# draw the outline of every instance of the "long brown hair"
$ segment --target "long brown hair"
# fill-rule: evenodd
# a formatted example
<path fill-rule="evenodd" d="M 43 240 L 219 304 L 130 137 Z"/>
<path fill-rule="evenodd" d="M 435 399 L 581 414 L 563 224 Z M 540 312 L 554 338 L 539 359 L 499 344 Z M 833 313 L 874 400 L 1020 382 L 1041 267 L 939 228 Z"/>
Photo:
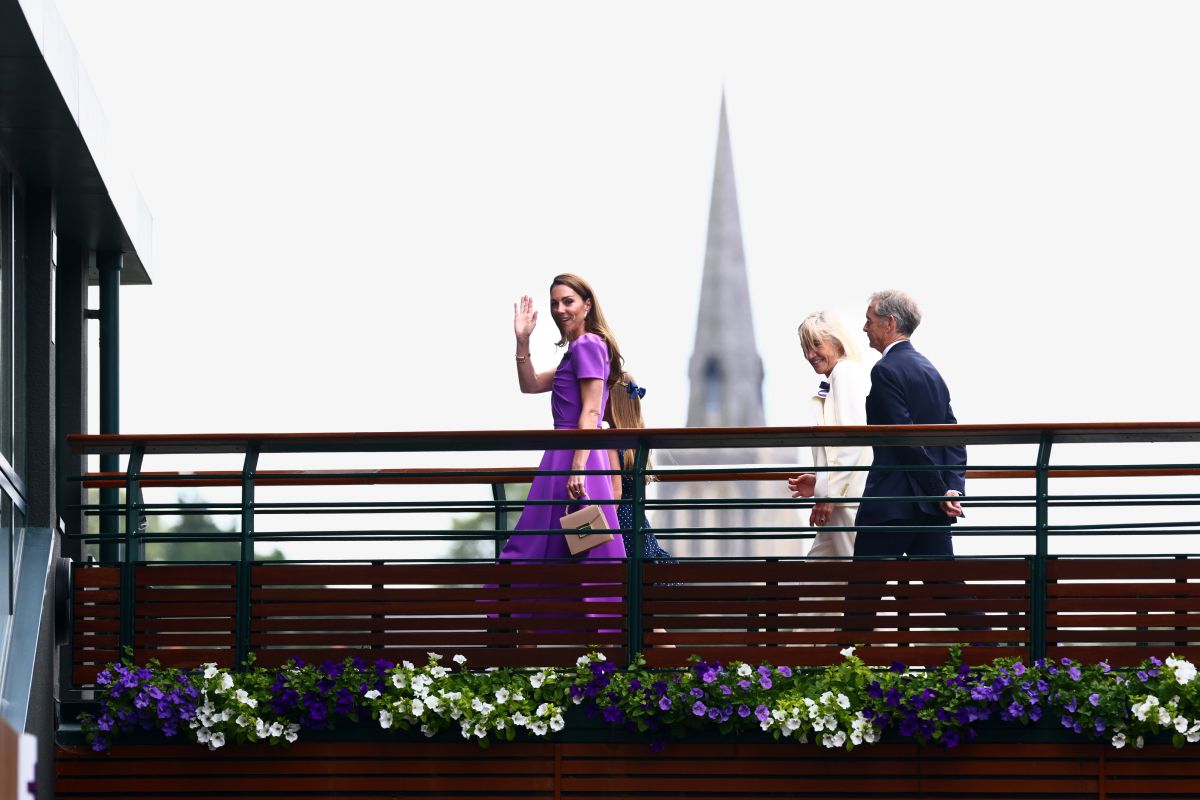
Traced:
<path fill-rule="evenodd" d="M 618 381 L 613 385 L 609 400 L 612 426 L 617 429 L 639 429 L 645 427 L 641 406 L 640 397 L 630 392 L 630 388 L 637 385 L 631 373 L 622 371 Z M 626 450 L 620 469 L 631 472 L 634 467 L 634 450 Z M 647 455 L 646 468 L 653 468 L 649 452 Z M 651 480 L 647 475 L 647 481 Z"/>
<path fill-rule="evenodd" d="M 611 386 L 620 380 L 624 361 L 617 341 L 606 320 L 594 291 L 587 281 L 576 275 L 567 273 L 558 275 L 552 280 L 551 291 L 555 285 L 563 285 L 575 292 L 585 301 L 591 301 L 591 311 L 586 316 L 584 322 L 585 332 L 597 334 L 606 342 L 610 359 L 610 371 L 607 383 Z M 560 321 L 556 317 L 554 321 L 560 332 L 560 340 L 555 344 L 562 347 L 568 343 Z"/>

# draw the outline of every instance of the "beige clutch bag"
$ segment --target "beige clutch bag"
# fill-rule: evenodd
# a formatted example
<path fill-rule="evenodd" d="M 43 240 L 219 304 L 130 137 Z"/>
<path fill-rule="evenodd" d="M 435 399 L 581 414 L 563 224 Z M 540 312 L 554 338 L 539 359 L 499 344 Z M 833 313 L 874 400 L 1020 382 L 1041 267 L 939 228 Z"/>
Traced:
<path fill-rule="evenodd" d="M 560 520 L 566 542 L 571 554 L 576 556 L 612 541 L 613 537 L 601 508 L 594 505 L 589 505 L 563 516 Z"/>

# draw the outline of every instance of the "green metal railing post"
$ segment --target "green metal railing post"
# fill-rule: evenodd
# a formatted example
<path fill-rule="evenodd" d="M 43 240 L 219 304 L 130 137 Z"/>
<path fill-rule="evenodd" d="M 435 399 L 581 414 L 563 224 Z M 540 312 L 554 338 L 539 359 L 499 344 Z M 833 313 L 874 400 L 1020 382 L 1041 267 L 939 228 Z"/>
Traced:
<path fill-rule="evenodd" d="M 123 655 L 126 648 L 134 648 L 135 639 L 136 568 L 139 551 L 139 544 L 141 512 L 141 498 L 140 479 L 144 450 L 143 446 L 134 446 L 131 450 L 127 466 L 125 481 L 125 532 L 122 552 L 120 588 L 120 621 L 119 644 Z"/>
<path fill-rule="evenodd" d="M 508 532 L 508 519 L 506 503 L 506 491 L 504 483 L 491 483 L 493 500 L 495 504 L 495 528 L 496 534 L 494 538 L 494 557 L 498 559 Z"/>
<path fill-rule="evenodd" d="M 645 441 L 639 439 L 635 453 L 633 474 L 632 523 L 631 539 L 633 552 L 627 553 L 628 575 L 628 647 L 630 660 L 644 648 L 643 586 L 643 568 L 645 504 L 645 472 L 649 451 Z"/>
<path fill-rule="evenodd" d="M 1046 630 L 1048 597 L 1047 574 L 1049 523 L 1049 494 L 1048 490 L 1049 462 L 1052 445 L 1052 433 L 1046 432 L 1041 435 L 1035 471 L 1035 553 L 1033 561 L 1030 591 L 1031 660 L 1046 658 Z"/>
<path fill-rule="evenodd" d="M 255 502 L 255 480 L 260 444 L 252 442 L 247 445 L 241 478 L 241 545 L 237 573 L 235 655 L 235 669 L 243 670 L 250 653 L 250 639 L 251 569 L 254 556 Z"/>

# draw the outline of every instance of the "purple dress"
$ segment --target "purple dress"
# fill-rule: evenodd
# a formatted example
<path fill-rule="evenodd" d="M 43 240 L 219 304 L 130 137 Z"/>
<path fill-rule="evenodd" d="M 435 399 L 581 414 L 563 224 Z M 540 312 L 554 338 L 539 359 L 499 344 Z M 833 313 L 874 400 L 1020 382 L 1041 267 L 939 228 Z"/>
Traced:
<path fill-rule="evenodd" d="M 561 531 L 560 518 L 568 512 L 567 475 L 539 475 L 532 482 L 528 500 L 560 500 L 561 504 L 530 505 L 525 507 L 513 533 L 501 552 L 500 560 L 587 559 L 624 559 L 625 551 L 621 536 L 615 534 L 612 541 L 577 556 L 572 557 L 562 533 L 520 533 L 526 531 Z M 555 429 L 576 429 L 582 408 L 579 380 L 592 378 L 603 380 L 601 419 L 608 400 L 609 353 L 605 341 L 596 334 L 587 333 L 571 342 L 555 373 L 552 390 L 551 404 Z M 593 500 L 613 500 L 611 475 L 585 475 L 586 496 Z M 553 450 L 544 452 L 538 470 L 570 470 L 574 450 Z M 607 449 L 593 449 L 589 453 L 585 469 L 611 470 Z M 616 530 L 618 526 L 615 505 L 601 505 L 610 529 Z"/>

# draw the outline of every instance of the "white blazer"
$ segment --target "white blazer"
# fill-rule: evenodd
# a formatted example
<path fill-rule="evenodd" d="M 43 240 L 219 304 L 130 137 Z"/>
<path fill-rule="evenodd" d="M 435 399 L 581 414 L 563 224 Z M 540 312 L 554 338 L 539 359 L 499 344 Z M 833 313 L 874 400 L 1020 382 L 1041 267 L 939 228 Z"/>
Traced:
<path fill-rule="evenodd" d="M 843 359 L 835 365 L 828 378 L 830 388 L 826 397 L 814 394 L 813 407 L 816 426 L 866 425 L 866 398 L 870 390 L 870 376 L 865 366 L 850 359 Z M 862 497 L 868 473 L 864 470 L 843 472 L 829 471 L 816 471 L 815 497 Z M 873 449 L 869 446 L 825 446 L 812 448 L 814 465 L 819 467 L 832 466 L 871 466 Z M 852 504 L 837 504 L 844 509 Z"/>

